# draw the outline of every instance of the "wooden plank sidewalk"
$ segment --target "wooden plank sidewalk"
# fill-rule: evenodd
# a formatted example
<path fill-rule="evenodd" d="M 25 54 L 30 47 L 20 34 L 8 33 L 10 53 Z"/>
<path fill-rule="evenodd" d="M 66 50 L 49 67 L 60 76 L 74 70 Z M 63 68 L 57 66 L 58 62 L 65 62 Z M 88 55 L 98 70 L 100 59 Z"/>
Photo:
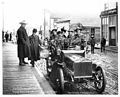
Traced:
<path fill-rule="evenodd" d="M 34 68 L 28 65 L 24 66 L 20 66 L 18 65 L 19 61 L 18 63 L 17 52 L 17 45 L 9 43 L 4 43 L 3 46 L 3 93 L 4 95 L 15 94 L 44 94 L 44 92 L 41 87 L 36 78 L 32 70 Z"/>

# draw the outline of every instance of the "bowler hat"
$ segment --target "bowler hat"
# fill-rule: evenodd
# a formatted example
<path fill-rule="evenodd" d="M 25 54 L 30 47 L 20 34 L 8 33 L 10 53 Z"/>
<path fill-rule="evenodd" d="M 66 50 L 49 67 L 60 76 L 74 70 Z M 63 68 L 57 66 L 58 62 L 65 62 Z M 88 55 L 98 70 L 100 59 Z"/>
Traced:
<path fill-rule="evenodd" d="M 19 23 L 22 24 L 26 24 L 28 23 L 24 20 L 23 20 Z"/>

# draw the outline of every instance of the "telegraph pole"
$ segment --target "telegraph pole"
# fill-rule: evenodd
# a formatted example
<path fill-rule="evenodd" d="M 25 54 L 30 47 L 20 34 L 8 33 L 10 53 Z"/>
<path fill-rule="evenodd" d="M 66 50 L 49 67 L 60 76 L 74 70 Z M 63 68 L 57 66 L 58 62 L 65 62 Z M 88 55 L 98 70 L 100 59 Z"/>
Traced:
<path fill-rule="evenodd" d="M 2 14 L 3 22 L 2 20 L 3 24 L 2 22 L 3 26 L 2 31 L 4 31 L 4 2 L 2 2 L 3 7 L 2 10 Z"/>
<path fill-rule="evenodd" d="M 44 40 L 45 38 L 46 26 L 45 14 L 45 8 L 44 11 Z"/>
<path fill-rule="evenodd" d="M 2 1 L 2 8 L 3 6 L 2 11 L 2 19 L 3 17 L 2 25 L 3 23 L 2 32 L 2 41 L 4 41 L 4 1 Z"/>
<path fill-rule="evenodd" d="M 116 12 L 117 10 L 116 20 L 117 24 L 116 22 L 117 28 L 117 30 L 116 28 L 117 32 L 117 37 L 116 42 L 118 47 L 118 2 L 116 2 Z"/>

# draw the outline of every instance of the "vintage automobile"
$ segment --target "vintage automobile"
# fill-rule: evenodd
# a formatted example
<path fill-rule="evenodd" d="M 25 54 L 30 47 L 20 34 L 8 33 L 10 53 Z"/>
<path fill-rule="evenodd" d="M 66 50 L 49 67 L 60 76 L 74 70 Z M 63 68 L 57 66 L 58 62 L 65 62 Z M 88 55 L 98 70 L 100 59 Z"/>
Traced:
<path fill-rule="evenodd" d="M 64 93 L 65 83 L 70 83 L 74 84 L 83 82 L 87 82 L 83 80 L 85 80 L 92 81 L 96 90 L 98 93 L 102 93 L 105 89 L 106 83 L 104 74 L 103 69 L 99 66 L 96 65 L 98 64 L 93 64 L 91 60 L 86 58 L 85 57 L 85 50 L 73 50 L 75 49 L 67 50 L 62 50 L 58 49 L 54 46 L 51 46 L 51 49 L 48 51 L 50 52 L 48 57 L 46 57 L 47 67 L 47 72 L 49 77 L 51 81 L 57 88 L 56 88 L 60 93 Z"/>

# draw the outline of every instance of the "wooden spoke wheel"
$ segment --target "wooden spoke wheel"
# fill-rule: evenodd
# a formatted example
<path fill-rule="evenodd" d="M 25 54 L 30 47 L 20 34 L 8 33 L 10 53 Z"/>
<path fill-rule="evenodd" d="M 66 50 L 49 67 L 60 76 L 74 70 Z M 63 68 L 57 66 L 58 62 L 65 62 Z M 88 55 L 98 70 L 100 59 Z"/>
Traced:
<path fill-rule="evenodd" d="M 101 67 L 97 67 L 96 70 L 95 75 L 95 79 L 94 83 L 96 91 L 100 94 L 101 93 L 105 90 L 106 83 L 105 78 L 103 71 Z"/>
<path fill-rule="evenodd" d="M 59 93 L 64 93 L 64 76 L 62 68 L 57 68 L 57 70 L 58 76 L 56 80 L 57 80 L 58 90 Z"/>

